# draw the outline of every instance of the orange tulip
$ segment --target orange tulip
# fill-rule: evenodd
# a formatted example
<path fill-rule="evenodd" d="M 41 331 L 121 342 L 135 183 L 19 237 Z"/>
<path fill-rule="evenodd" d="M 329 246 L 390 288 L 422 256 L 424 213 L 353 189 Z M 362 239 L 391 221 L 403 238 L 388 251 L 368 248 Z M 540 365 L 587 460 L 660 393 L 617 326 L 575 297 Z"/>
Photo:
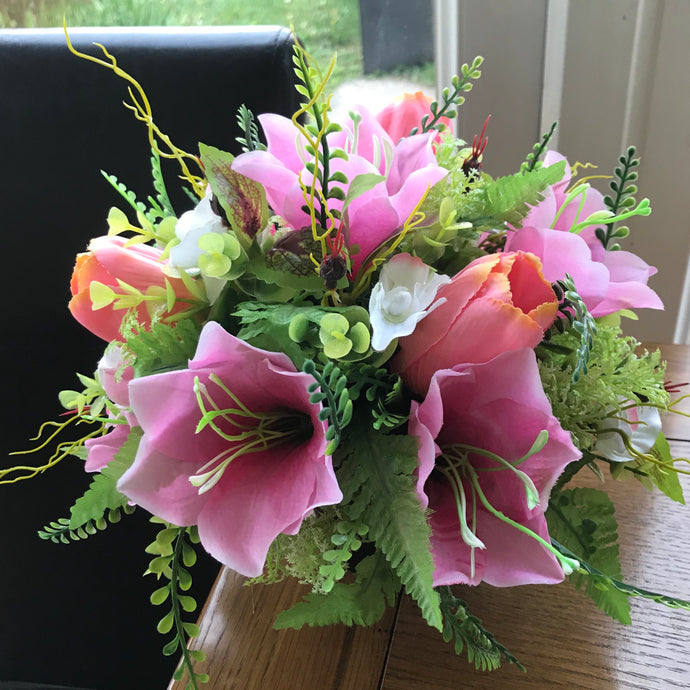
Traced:
<path fill-rule="evenodd" d="M 166 262 L 160 261 L 161 251 L 148 245 L 139 244 L 125 247 L 126 240 L 116 236 L 102 236 L 94 239 L 89 243 L 88 251 L 77 256 L 70 284 L 72 296 L 68 306 L 75 319 L 93 333 L 107 341 L 122 339 L 120 330 L 126 311 L 114 302 L 102 306 L 94 305 L 92 299 L 92 285 L 101 284 L 121 295 L 124 291 L 118 280 L 134 288 L 149 298 L 141 301 L 135 308 L 138 322 L 144 327 L 149 326 L 153 312 L 164 310 L 166 303 L 165 290 L 167 278 L 177 298 L 191 299 L 191 295 L 180 278 L 167 277 L 164 273 Z M 177 302 L 171 313 L 182 310 L 187 305 Z M 157 299 L 149 299 L 154 293 Z"/>
<path fill-rule="evenodd" d="M 558 302 L 549 282 L 543 278 L 540 260 L 532 254 L 520 252 L 491 255 L 475 260 L 438 291 L 437 298 L 446 300 L 422 320 L 412 334 L 399 340 L 400 350 L 392 361 L 392 369 L 399 373 L 408 387 L 420 395 L 425 395 L 434 372 L 441 369 L 451 369 L 457 365 L 471 363 L 484 363 L 501 353 L 526 347 L 534 348 L 542 339 L 544 332 L 552 324 L 557 312 Z"/>

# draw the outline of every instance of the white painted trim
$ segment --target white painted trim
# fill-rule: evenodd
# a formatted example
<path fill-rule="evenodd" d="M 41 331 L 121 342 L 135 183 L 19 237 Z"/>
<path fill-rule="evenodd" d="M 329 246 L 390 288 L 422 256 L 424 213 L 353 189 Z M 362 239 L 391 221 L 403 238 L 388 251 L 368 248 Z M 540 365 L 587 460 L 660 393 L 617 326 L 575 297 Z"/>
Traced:
<path fill-rule="evenodd" d="M 453 76 L 459 73 L 458 24 L 459 11 L 458 6 L 458 0 L 433 0 L 434 24 L 434 39 L 436 74 L 436 92 L 439 97 L 443 88 L 450 87 L 450 81 Z"/>
<path fill-rule="evenodd" d="M 544 48 L 543 85 L 540 118 L 540 132 L 545 133 L 549 130 L 554 121 L 560 121 L 561 113 L 566 52 L 569 0 L 548 0 Z M 549 147 L 558 150 L 559 132 L 558 127 L 550 141 Z"/>
<path fill-rule="evenodd" d="M 631 52 L 630 76 L 628 81 L 623 125 L 621 131 L 620 151 L 624 151 L 634 141 L 639 153 L 644 153 L 646 141 L 645 135 L 648 129 L 650 112 L 650 103 L 649 94 L 652 93 L 664 6 L 664 0 L 639 0 L 635 23 L 635 27 Z"/>

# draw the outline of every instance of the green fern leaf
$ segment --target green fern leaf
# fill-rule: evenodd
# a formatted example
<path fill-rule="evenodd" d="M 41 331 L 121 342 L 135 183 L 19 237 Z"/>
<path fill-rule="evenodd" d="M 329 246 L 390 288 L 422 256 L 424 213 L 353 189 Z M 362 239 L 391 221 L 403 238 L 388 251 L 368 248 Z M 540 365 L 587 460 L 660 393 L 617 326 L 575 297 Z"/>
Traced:
<path fill-rule="evenodd" d="M 418 462 L 416 439 L 410 436 L 386 435 L 376 432 L 366 423 L 358 432 L 349 434 L 345 453 L 338 471 L 338 480 L 344 495 L 343 512 L 349 520 L 365 522 L 369 527 L 369 537 L 383 553 L 408 594 L 417 602 L 426 621 L 441 632 L 442 626 L 439 596 L 432 584 L 434 567 L 430 549 L 430 530 L 416 492 L 416 482 L 413 474 Z"/>
<path fill-rule="evenodd" d="M 546 516 L 550 534 L 567 548 L 592 564 L 602 574 L 575 572 L 568 579 L 578 589 L 583 589 L 599 608 L 615 619 L 626 624 L 631 624 L 629 601 L 625 592 L 605 584 L 606 577 L 621 579 L 617 529 L 613 503 L 605 491 L 588 488 L 563 489 L 551 499 Z"/>
<path fill-rule="evenodd" d="M 135 356 L 134 368 L 135 376 L 139 376 L 187 367 L 188 360 L 194 356 L 198 342 L 200 331 L 200 325 L 193 319 L 184 319 L 171 326 L 160 322 L 152 323 L 150 331 L 137 330 L 131 327 L 125 334 L 128 348 Z"/>
<path fill-rule="evenodd" d="M 127 505 L 128 498 L 118 491 L 116 487 L 117 482 L 134 460 L 143 432 L 141 428 L 136 427 L 131 429 L 126 441 L 110 462 L 100 473 L 96 474 L 89 487 L 81 498 L 77 500 L 71 510 L 69 529 L 75 530 L 93 520 L 99 519 L 108 511 L 114 511 Z M 119 512 L 115 515 L 111 513 L 109 517 L 111 522 L 117 521 L 119 517 Z"/>
<path fill-rule="evenodd" d="M 565 161 L 546 167 L 537 168 L 528 172 L 519 172 L 509 176 L 498 178 L 479 188 L 475 192 L 476 196 L 482 203 L 480 209 L 480 215 L 493 220 L 489 223 L 493 227 L 499 227 L 498 223 L 506 222 L 516 227 L 520 226 L 530 207 L 535 205 L 542 200 L 542 192 L 549 186 L 561 180 L 564 173 Z M 488 224 L 484 222 L 479 224 Z"/>
<path fill-rule="evenodd" d="M 311 593 L 289 609 L 281 612 L 277 617 L 274 625 L 274 629 L 299 629 L 305 625 L 313 626 L 323 626 L 335 624 L 354 625 L 371 625 L 380 620 L 384 613 L 386 606 L 394 603 L 397 590 L 397 584 L 384 558 L 379 552 L 362 560 L 357 568 L 357 580 L 351 584 L 336 583 L 328 594 L 319 594 Z"/>
<path fill-rule="evenodd" d="M 448 586 L 438 587 L 443 615 L 443 639 L 447 642 L 454 639 L 455 653 L 460 654 L 466 648 L 469 663 L 474 663 L 476 670 L 488 671 L 495 670 L 500 666 L 502 658 L 524 671 L 525 669 L 519 661 L 483 627 L 481 620 L 470 613 L 466 603 L 454 595 Z"/>

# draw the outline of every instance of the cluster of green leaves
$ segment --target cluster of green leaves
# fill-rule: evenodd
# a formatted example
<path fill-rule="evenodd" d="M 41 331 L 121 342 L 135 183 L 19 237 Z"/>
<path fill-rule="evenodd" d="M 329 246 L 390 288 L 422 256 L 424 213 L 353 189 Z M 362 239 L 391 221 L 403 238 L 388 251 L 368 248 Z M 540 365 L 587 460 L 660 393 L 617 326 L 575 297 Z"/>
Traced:
<path fill-rule="evenodd" d="M 399 427 L 407 421 L 409 414 L 409 402 L 404 394 L 402 381 L 398 374 L 393 374 L 386 369 L 367 363 L 354 365 L 348 369 L 348 377 L 350 381 L 350 397 L 354 402 L 363 398 L 370 406 L 373 421 L 372 426 L 377 431 L 383 428 L 392 429 Z"/>
<path fill-rule="evenodd" d="M 493 635 L 484 628 L 480 619 L 470 613 L 466 603 L 454 595 L 449 586 L 437 587 L 440 597 L 441 610 L 443 615 L 443 639 L 447 642 L 453 640 L 456 654 L 461 654 L 466 647 L 468 662 L 474 663 L 476 670 L 489 671 L 497 669 L 500 665 L 502 659 L 517 666 L 520 670 L 525 671 L 525 669 L 515 656 L 510 653 Z"/>
<path fill-rule="evenodd" d="M 43 539 L 58 542 L 67 543 L 71 540 L 84 539 L 100 530 L 105 529 L 108 522 L 113 523 L 119 522 L 122 513 L 129 514 L 133 511 L 126 496 L 117 490 L 117 482 L 134 460 L 142 434 L 141 428 L 136 427 L 131 429 L 125 442 L 108 465 L 95 475 L 85 493 L 75 503 L 70 510 L 70 518 L 61 518 L 50 523 L 37 533 Z"/>
<path fill-rule="evenodd" d="M 197 624 L 182 620 L 183 613 L 193 613 L 197 607 L 195 599 L 187 593 L 192 586 L 192 578 L 188 569 L 194 565 L 197 559 L 193 544 L 199 543 L 198 533 L 195 527 L 176 527 L 152 517 L 152 521 L 163 524 L 154 542 L 147 547 L 146 551 L 154 556 L 150 563 L 146 574 L 155 574 L 158 580 L 165 578 L 168 582 L 154 591 L 151 596 L 151 604 L 162 605 L 168 601 L 170 609 L 158 624 L 157 628 L 160 633 L 166 635 L 172 632 L 174 637 L 163 647 L 163 655 L 170 656 L 180 651 L 182 655 L 180 664 L 173 675 L 173 680 L 182 680 L 187 672 L 188 680 L 185 690 L 198 690 L 198 683 L 208 682 L 208 675 L 194 672 L 194 663 L 205 660 L 205 653 L 200 650 L 191 650 L 187 648 L 187 638 L 197 637 L 200 631 Z"/>
<path fill-rule="evenodd" d="M 630 146 L 624 154 L 620 156 L 612 178 L 609 184 L 613 196 L 608 194 L 604 196 L 604 202 L 609 210 L 615 215 L 622 212 L 629 211 L 635 207 L 636 203 L 635 195 L 638 187 L 634 184 L 638 177 L 636 169 L 639 165 L 639 160 L 636 156 L 636 150 L 634 146 Z M 596 236 L 602 243 L 605 249 L 617 250 L 621 248 L 617 243 L 609 244 L 614 239 L 623 239 L 629 235 L 629 227 L 621 225 L 614 229 L 614 223 L 608 223 L 605 229 L 598 227 L 595 231 Z"/>
<path fill-rule="evenodd" d="M 621 413 L 620 396 L 627 400 L 633 390 L 639 402 L 645 401 L 662 409 L 669 404 L 669 396 L 663 386 L 665 366 L 658 351 L 635 354 L 640 344 L 635 338 L 623 335 L 619 326 L 598 322 L 587 371 L 583 371 L 576 381 L 573 376 L 578 362 L 577 352 L 581 342 L 580 334 L 572 330 L 550 336 L 553 348 L 539 350 L 539 366 L 542 383 L 555 415 L 563 428 L 571 432 L 575 445 L 584 452 L 592 449 L 596 441 L 596 434 L 607 418 Z"/>
<path fill-rule="evenodd" d="M 441 104 L 434 99 L 430 104 L 430 115 L 424 115 L 421 122 L 421 132 L 427 132 L 433 130 L 444 131 L 445 125 L 440 121 L 444 118 L 454 119 L 457 115 L 457 110 L 465 101 L 464 95 L 472 90 L 473 86 L 472 80 L 478 80 L 481 76 L 480 68 L 483 62 L 483 57 L 477 55 L 469 66 L 466 62 L 461 67 L 461 78 L 458 74 L 451 78 L 451 86 L 443 89 L 441 95 Z M 420 131 L 419 127 L 414 127 L 409 134 L 413 135 Z"/>
<path fill-rule="evenodd" d="M 548 349 L 552 342 L 552 333 L 563 333 L 571 328 L 579 337 L 579 343 L 574 351 L 575 363 L 572 375 L 574 383 L 578 380 L 582 373 L 587 373 L 587 367 L 594 344 L 594 338 L 597 332 L 597 328 L 594 318 L 590 313 L 578 292 L 571 276 L 567 273 L 565 278 L 554 283 L 553 288 L 559 302 L 558 315 L 550 329 L 545 332 L 542 347 Z M 559 345 L 554 348 L 560 350 Z"/>
<path fill-rule="evenodd" d="M 254 301 L 239 303 L 232 315 L 241 325 L 237 336 L 257 347 L 276 352 L 284 352 L 298 368 L 302 368 L 307 360 L 311 359 L 323 363 L 328 361 L 323 352 L 328 343 L 323 327 L 325 317 L 338 315 L 342 324 L 342 341 L 348 340 L 352 348 L 337 359 L 340 363 L 363 360 L 371 354 L 369 330 L 369 315 L 366 309 L 357 305 L 342 307 L 319 307 L 309 302 L 295 301 L 288 303 L 266 303 Z"/>

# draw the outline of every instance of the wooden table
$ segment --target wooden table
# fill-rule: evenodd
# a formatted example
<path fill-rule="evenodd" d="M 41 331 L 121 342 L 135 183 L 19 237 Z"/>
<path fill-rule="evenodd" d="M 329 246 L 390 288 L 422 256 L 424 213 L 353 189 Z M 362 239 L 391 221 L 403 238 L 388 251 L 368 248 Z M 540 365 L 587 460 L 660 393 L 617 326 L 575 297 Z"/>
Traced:
<path fill-rule="evenodd" d="M 478 672 L 421 619 L 415 604 L 404 595 L 376 626 L 368 628 L 337 626 L 296 631 L 276 631 L 271 628 L 275 614 L 300 599 L 308 589 L 291 581 L 269 586 L 242 587 L 243 578 L 223 568 L 200 618 L 201 634 L 192 645 L 207 652 L 207 661 L 197 667 L 212 677 L 205 690 L 440 690 L 464 688 L 473 690 L 568 689 L 607 690 L 612 688 L 648 690 L 690 687 L 690 612 L 672 610 L 651 601 L 632 599 L 632 628 L 611 620 L 585 596 L 566 583 L 555 586 L 528 586 L 500 589 L 484 585 L 461 588 L 460 594 L 493 634 L 528 668 L 526 674 L 509 664 L 491 673 Z M 609 482 L 609 492 L 616 505 L 624 580 L 648 589 L 690 599 L 690 510 L 657 493 L 648 492 L 637 481 Z M 674 457 L 690 457 L 690 420 L 675 415 L 664 424 Z M 690 381 L 690 346 L 662 345 L 669 364 L 667 378 L 675 382 Z M 686 494 L 690 497 L 690 476 L 680 477 Z M 185 683 L 171 683 L 169 690 L 182 690 Z"/>

